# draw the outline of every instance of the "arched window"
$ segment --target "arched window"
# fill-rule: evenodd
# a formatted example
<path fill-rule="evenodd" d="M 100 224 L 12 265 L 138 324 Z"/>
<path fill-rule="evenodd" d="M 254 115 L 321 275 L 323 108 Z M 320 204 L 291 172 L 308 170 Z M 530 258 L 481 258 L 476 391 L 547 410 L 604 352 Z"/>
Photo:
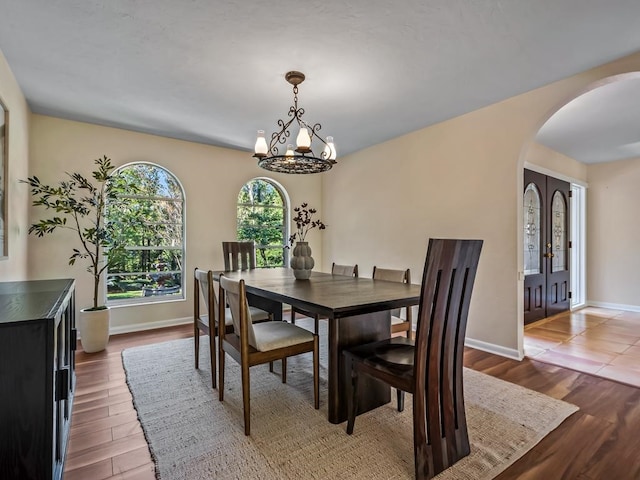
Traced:
<path fill-rule="evenodd" d="M 118 168 L 114 173 L 114 182 L 123 179 L 137 186 L 136 190 L 120 197 L 118 203 L 106 204 L 106 221 L 116 225 L 115 234 L 119 236 L 125 247 L 124 251 L 109 259 L 110 266 L 107 272 L 107 303 L 112 305 L 171 300 L 184 298 L 184 260 L 185 256 L 184 191 L 178 179 L 165 168 L 149 163 L 137 162 Z"/>
<path fill-rule="evenodd" d="M 245 184 L 239 192 L 237 202 L 237 240 L 254 240 L 256 245 L 256 261 L 258 267 L 281 267 L 285 265 L 288 251 L 284 248 L 288 237 L 288 226 L 287 217 L 288 207 L 285 194 L 281 187 L 266 179 L 253 179 Z"/>

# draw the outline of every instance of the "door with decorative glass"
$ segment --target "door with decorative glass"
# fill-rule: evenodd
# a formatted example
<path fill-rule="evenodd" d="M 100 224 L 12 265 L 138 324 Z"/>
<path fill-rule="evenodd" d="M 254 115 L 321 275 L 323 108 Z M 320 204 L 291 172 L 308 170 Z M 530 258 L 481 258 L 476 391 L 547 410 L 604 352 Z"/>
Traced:
<path fill-rule="evenodd" d="M 524 318 L 525 324 L 568 310 L 570 306 L 570 291 L 569 287 L 570 271 L 569 207 L 570 193 L 570 183 L 558 179 L 525 169 L 524 174 L 523 220 L 524 230 Z"/>

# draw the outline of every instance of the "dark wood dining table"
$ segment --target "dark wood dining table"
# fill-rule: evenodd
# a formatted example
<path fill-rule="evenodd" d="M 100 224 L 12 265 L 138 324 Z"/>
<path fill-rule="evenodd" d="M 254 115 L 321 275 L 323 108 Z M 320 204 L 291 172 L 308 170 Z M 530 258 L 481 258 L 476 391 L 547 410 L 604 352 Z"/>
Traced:
<path fill-rule="evenodd" d="M 420 286 L 416 285 L 336 275 L 313 271 L 309 280 L 296 280 L 290 268 L 266 268 L 228 272 L 215 271 L 214 276 L 217 280 L 221 273 L 231 278 L 244 279 L 250 303 L 273 313 L 275 320 L 282 320 L 282 304 L 288 304 L 328 319 L 328 420 L 332 423 L 341 423 L 347 419 L 347 394 L 350 390 L 350 374 L 345 365 L 343 350 L 361 344 L 388 338 L 390 334 L 391 317 L 390 310 L 419 303 Z M 372 379 L 359 383 L 360 387 L 365 394 L 360 395 L 359 414 L 389 402 L 391 397 L 389 387 Z"/>

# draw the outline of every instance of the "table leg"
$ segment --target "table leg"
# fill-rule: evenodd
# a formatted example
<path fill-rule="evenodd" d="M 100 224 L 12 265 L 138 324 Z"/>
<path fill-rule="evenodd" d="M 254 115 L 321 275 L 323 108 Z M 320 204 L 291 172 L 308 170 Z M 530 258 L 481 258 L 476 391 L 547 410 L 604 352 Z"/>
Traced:
<path fill-rule="evenodd" d="M 328 351 L 329 358 L 328 373 L 328 420 L 332 423 L 337 424 L 347 420 L 347 396 L 350 391 L 350 372 L 346 368 L 346 362 L 342 351 L 347 348 L 384 339 L 390 336 L 391 317 L 389 310 L 367 314 L 329 320 L 329 328 Z M 360 384 L 361 392 L 358 408 L 358 414 L 374 409 L 391 401 L 390 387 L 382 382 L 369 377 L 363 378 Z"/>
<path fill-rule="evenodd" d="M 260 296 L 247 292 L 247 298 L 250 305 L 264 310 L 273 313 L 273 321 L 282 321 L 283 317 L 282 312 L 282 303 L 274 301 L 264 297 Z"/>

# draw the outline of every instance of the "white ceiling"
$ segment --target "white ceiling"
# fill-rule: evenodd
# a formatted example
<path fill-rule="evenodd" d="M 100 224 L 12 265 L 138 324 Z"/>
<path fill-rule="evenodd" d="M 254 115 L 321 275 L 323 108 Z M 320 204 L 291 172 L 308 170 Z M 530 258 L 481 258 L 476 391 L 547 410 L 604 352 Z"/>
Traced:
<path fill-rule="evenodd" d="M 279 118 L 285 118 L 292 101 L 291 86 L 284 81 L 285 72 L 296 69 L 306 73 L 307 79 L 300 87 L 299 102 L 309 123 L 321 122 L 323 135 L 334 135 L 339 156 L 505 99 L 640 50 L 640 1 L 636 0 L 343 0 L 233 0 L 0 0 L 0 46 L 33 112 L 221 146 L 252 150 L 258 128 L 272 133 Z M 551 147 L 585 162 L 611 160 L 611 151 L 639 157 L 640 127 L 640 81 L 591 93 L 564 108 L 541 131 L 539 140 Z"/>

